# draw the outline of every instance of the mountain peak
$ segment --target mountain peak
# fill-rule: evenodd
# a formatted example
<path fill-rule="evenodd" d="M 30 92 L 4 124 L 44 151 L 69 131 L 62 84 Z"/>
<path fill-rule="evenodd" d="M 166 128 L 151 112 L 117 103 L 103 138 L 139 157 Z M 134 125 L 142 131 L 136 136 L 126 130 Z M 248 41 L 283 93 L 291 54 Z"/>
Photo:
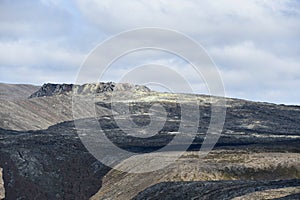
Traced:
<path fill-rule="evenodd" d="M 100 83 L 89 83 L 81 85 L 71 84 L 64 84 L 66 83 L 61 84 L 47 83 L 43 85 L 40 89 L 32 94 L 29 98 L 42 97 L 46 96 L 50 96 L 62 94 L 68 94 L 72 92 L 76 94 L 83 94 L 81 95 L 94 94 L 107 92 L 118 91 L 138 91 L 147 92 L 151 91 L 148 87 L 140 85 L 137 85 L 126 83 L 102 82 L 98 82 Z"/>

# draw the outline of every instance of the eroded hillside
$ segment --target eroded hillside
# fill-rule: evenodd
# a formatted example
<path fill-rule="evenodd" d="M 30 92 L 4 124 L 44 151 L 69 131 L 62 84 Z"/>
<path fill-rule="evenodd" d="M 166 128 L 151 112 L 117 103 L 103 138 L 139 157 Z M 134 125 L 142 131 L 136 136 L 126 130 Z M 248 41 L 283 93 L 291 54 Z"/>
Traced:
<path fill-rule="evenodd" d="M 213 151 L 200 159 L 198 152 L 210 123 L 212 102 L 217 102 L 221 98 L 199 95 L 162 93 L 151 91 L 145 87 L 125 84 L 111 87 L 113 83 L 77 86 L 75 95 L 82 100 L 77 106 L 82 115 L 74 124 L 72 109 L 72 96 L 74 92 L 67 86 L 46 84 L 27 99 L 9 100 L 1 100 L 0 143 L 0 166 L 3 170 L 5 193 L 7 199 L 123 199 L 148 199 L 151 195 L 152 199 L 196 198 L 201 197 L 218 199 L 230 199 L 234 197 L 255 196 L 262 194 L 271 196 L 270 191 L 278 189 L 281 195 L 275 197 L 295 197 L 298 191 L 300 175 L 300 124 L 300 107 L 261 103 L 235 99 L 226 99 L 226 118 L 222 134 Z M 186 132 L 180 132 L 181 107 L 192 108 L 190 103 L 196 101 L 199 107 L 199 121 L 197 129 L 197 135 L 189 149 L 175 162 L 162 169 L 152 172 L 137 174 L 118 171 L 104 165 L 88 152 L 79 137 L 96 136 L 99 131 L 93 124 L 95 120 L 101 126 L 101 131 L 118 147 L 128 151 L 137 153 L 146 152 L 150 153 L 169 144 L 176 135 L 180 135 L 182 139 L 175 144 L 171 151 L 162 152 L 161 159 L 168 159 L 176 155 L 176 150 L 194 135 Z M 129 134 L 117 124 L 130 119 L 138 125 L 130 131 L 147 135 L 142 127 L 150 123 L 150 116 L 156 114 L 160 117 L 152 118 L 158 123 L 163 122 L 163 126 L 156 135 L 148 138 L 139 138 Z M 138 164 L 134 157 L 125 157 L 115 165 L 122 170 L 134 169 Z M 85 100 L 92 96 L 95 107 L 88 107 Z M 118 110 L 118 105 L 129 105 L 129 111 Z M 108 143 L 99 141 L 98 145 L 109 150 Z M 162 108 L 166 111 L 166 123 L 161 116 Z M 118 101 L 116 108 L 111 101 L 115 96 Z M 78 136 L 81 131 L 89 134 Z M 195 116 L 191 114 L 188 119 L 193 120 Z M 144 164 L 149 164 L 147 158 Z M 224 189 L 215 191 L 220 187 Z M 76 123 L 83 126 L 75 126 Z"/>

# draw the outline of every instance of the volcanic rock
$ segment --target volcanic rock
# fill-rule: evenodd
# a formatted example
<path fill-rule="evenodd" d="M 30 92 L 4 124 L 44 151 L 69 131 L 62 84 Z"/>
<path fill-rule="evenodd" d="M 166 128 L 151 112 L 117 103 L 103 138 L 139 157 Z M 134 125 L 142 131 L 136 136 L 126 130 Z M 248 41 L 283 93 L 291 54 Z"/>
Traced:
<path fill-rule="evenodd" d="M 32 94 L 29 98 L 40 97 L 57 95 L 62 94 L 67 94 L 72 92 L 72 94 L 78 94 L 82 95 L 95 94 L 107 92 L 118 91 L 141 91 L 148 92 L 151 90 L 145 86 L 142 86 L 125 83 L 121 83 L 117 84 L 112 82 L 99 82 L 101 83 L 85 84 L 81 85 L 67 84 L 56 84 L 48 83 L 43 85 L 39 90 Z"/>

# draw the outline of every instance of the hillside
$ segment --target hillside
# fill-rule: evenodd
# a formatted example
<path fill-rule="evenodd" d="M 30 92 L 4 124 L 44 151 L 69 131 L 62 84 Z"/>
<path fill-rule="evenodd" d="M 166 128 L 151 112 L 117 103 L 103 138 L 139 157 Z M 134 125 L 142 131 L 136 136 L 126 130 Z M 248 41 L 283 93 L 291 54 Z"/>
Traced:
<path fill-rule="evenodd" d="M 118 199 L 162 199 L 186 198 L 190 199 L 202 196 L 207 198 L 222 199 L 229 199 L 246 195 L 255 196 L 257 200 L 259 195 L 271 196 L 269 190 L 278 189 L 282 197 L 287 196 L 294 197 L 299 193 L 300 165 L 300 107 L 280 105 L 226 98 L 226 118 L 222 135 L 213 150 L 206 157 L 199 159 L 198 152 L 210 123 L 211 113 L 211 101 L 217 101 L 221 98 L 199 95 L 162 93 L 151 91 L 145 87 L 125 84 L 116 85 L 110 82 L 102 84 L 87 84 L 83 86 L 46 84 L 36 91 L 28 99 L 1 100 L 0 105 L 0 166 L 3 170 L 3 174 L 5 193 L 7 199 Z M 93 124 L 94 109 L 87 107 L 86 100 L 92 96 L 95 102 L 96 118 L 106 136 L 120 148 L 132 152 L 152 152 L 167 145 L 176 135 L 180 135 L 182 139 L 172 146 L 172 151 L 164 151 L 161 155 L 164 160 L 176 155 L 177 150 L 193 137 L 190 133 L 180 131 L 179 127 L 181 122 L 181 107 L 190 108 L 190 104 L 196 100 L 199 106 L 199 114 L 198 133 L 188 151 L 181 156 L 177 161 L 160 170 L 139 174 L 122 172 L 103 165 L 91 155 L 81 141 L 82 137 L 89 139 L 98 131 Z M 167 118 L 161 130 L 154 136 L 147 138 L 141 138 L 130 135 L 120 128 L 117 122 L 122 123 L 131 118 L 138 126 L 131 131 L 140 133 L 140 127 L 149 124 L 150 107 L 155 104 L 161 105 L 167 113 Z M 75 95 L 83 100 L 75 106 L 81 111 L 81 117 L 74 122 L 72 110 L 72 102 L 73 88 L 76 88 Z M 133 169 L 137 166 L 134 157 L 126 157 L 115 165 L 121 169 Z M 111 104 L 111 99 L 117 96 L 119 105 L 129 105 L 129 112 L 124 112 L 119 110 Z M 104 140 L 96 144 L 105 149 L 110 149 Z M 160 107 L 152 107 L 152 113 L 161 113 Z M 156 122 L 164 122 L 162 117 L 157 117 Z M 195 116 L 191 113 L 187 119 L 193 120 Z M 89 134 L 83 135 L 77 135 L 83 131 Z M 216 192 L 219 187 L 224 189 Z M 141 132 L 147 136 L 148 132 Z M 79 127 L 74 124 L 84 125 Z M 178 98 L 182 103 L 178 104 Z M 261 193 L 252 193 L 256 191 Z"/>
<path fill-rule="evenodd" d="M 27 98 L 32 94 L 37 91 L 40 87 L 40 86 L 31 85 L 25 84 L 10 84 L 0 83 L 0 99 L 11 100 L 15 100 L 22 99 L 22 100 Z"/>
<path fill-rule="evenodd" d="M 280 181 L 227 181 L 205 182 L 186 182 L 168 183 L 164 183 L 158 184 L 146 190 L 133 199 L 138 200 L 146 199 L 153 200 L 164 199 L 168 200 L 175 199 L 201 199 L 205 200 L 216 199 L 222 199 L 226 200 L 232 199 L 236 200 L 241 199 L 247 200 L 254 199 L 261 199 L 262 197 L 266 199 L 272 198 L 273 199 L 299 199 L 300 195 L 300 180 L 284 180 Z M 292 194 L 288 193 L 286 194 L 283 189 L 279 190 L 277 189 L 282 187 L 283 184 L 287 188 L 292 188 Z M 258 195 L 260 191 L 267 191 L 260 196 Z M 256 193 L 256 195 L 251 196 L 249 195 L 243 196 L 250 193 Z M 182 191 L 179 193 L 174 193 L 171 191 L 178 191 Z M 287 191 L 288 189 L 284 190 Z"/>
<path fill-rule="evenodd" d="M 7 98 L 0 99 L 0 115 L 1 119 L 0 124 L 0 128 L 11 130 L 16 130 L 20 131 L 45 129 L 52 125 L 65 121 L 69 121 L 73 119 L 72 106 L 72 93 L 73 95 L 72 87 L 78 93 L 82 95 L 97 94 L 100 101 L 107 99 L 107 92 L 112 92 L 114 87 L 118 91 L 132 90 L 143 91 L 151 91 L 146 87 L 126 84 L 100 83 L 98 84 L 86 84 L 81 86 L 70 84 L 45 84 L 41 87 L 22 85 L 17 85 L 1 84 L 1 92 L 2 96 Z M 87 108 L 82 114 L 82 118 L 93 116 L 93 108 Z M 101 107 L 96 107 L 98 108 L 97 112 L 99 116 L 110 113 L 107 108 Z M 84 101 L 77 107 L 86 107 Z"/>

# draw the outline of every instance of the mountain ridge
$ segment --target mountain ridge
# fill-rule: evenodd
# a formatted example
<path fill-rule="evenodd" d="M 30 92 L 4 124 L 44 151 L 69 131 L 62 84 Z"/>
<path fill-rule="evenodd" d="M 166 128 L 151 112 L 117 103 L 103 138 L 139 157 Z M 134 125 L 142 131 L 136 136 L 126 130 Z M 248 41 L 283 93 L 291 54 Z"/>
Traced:
<path fill-rule="evenodd" d="M 136 85 L 127 83 L 102 82 L 101 82 L 97 83 L 88 83 L 80 85 L 72 84 L 59 84 L 49 83 L 43 84 L 43 85 L 40 89 L 29 96 L 29 98 L 40 97 L 50 96 L 62 94 L 77 94 L 81 95 L 96 94 L 107 92 L 118 91 L 132 91 L 149 92 L 151 91 L 148 87 L 140 85 Z"/>

